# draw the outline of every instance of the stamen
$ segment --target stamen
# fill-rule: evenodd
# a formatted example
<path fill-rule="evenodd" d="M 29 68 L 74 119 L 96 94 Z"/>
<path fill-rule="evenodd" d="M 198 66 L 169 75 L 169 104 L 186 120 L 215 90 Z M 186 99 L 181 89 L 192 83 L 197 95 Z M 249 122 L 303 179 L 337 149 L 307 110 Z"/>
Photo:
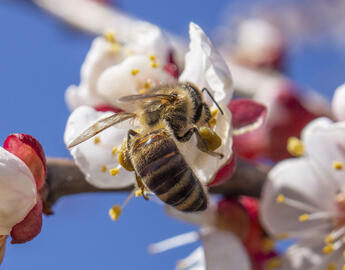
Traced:
<path fill-rule="evenodd" d="M 195 267 L 201 264 L 204 264 L 204 260 L 205 254 L 204 256 L 204 251 L 203 247 L 200 246 L 187 257 L 177 262 L 176 267 L 178 270 L 190 269 L 191 266 Z"/>
<path fill-rule="evenodd" d="M 113 176 L 117 176 L 119 172 L 121 167 L 119 166 L 115 168 L 109 170 L 109 174 Z"/>
<path fill-rule="evenodd" d="M 338 270 L 336 268 L 336 264 L 334 262 L 330 262 L 329 265 L 328 263 L 325 270 Z"/>
<path fill-rule="evenodd" d="M 117 204 L 114 205 L 109 211 L 109 215 L 112 220 L 118 220 L 118 219 L 121 214 L 123 210 L 129 202 L 133 197 L 134 193 L 134 189 L 133 189 L 124 202 L 121 206 Z"/>
<path fill-rule="evenodd" d="M 159 253 L 184 245 L 191 243 L 193 243 L 199 239 L 199 235 L 198 233 L 193 231 L 188 233 L 182 234 L 162 241 L 157 243 L 151 244 L 148 249 L 150 253 L 155 253 L 153 254 Z"/>
<path fill-rule="evenodd" d="M 121 48 L 121 45 L 119 43 L 115 43 L 113 44 L 112 44 L 109 50 L 110 52 L 115 54 L 119 52 Z"/>
<path fill-rule="evenodd" d="M 107 166 L 106 165 L 102 165 L 101 170 L 101 172 L 105 173 L 107 170 Z"/>
<path fill-rule="evenodd" d="M 283 233 L 275 235 L 275 238 L 278 240 L 283 240 L 288 238 L 289 236 L 290 235 L 286 232 L 283 232 Z"/>
<path fill-rule="evenodd" d="M 345 270 L 345 265 L 343 265 L 342 268 L 342 270 Z"/>
<path fill-rule="evenodd" d="M 285 196 L 282 194 L 281 194 L 277 196 L 276 201 L 276 202 L 280 204 L 280 203 L 284 203 L 285 201 Z"/>
<path fill-rule="evenodd" d="M 330 243 L 334 242 L 334 238 L 331 234 L 329 235 L 325 238 L 325 242 L 326 244 L 330 244 Z"/>
<path fill-rule="evenodd" d="M 151 88 L 152 84 L 152 83 L 149 79 L 147 82 L 146 80 L 144 87 L 147 89 Z"/>
<path fill-rule="evenodd" d="M 136 75 L 141 71 L 138 69 L 132 69 L 131 73 L 134 77 Z"/>
<path fill-rule="evenodd" d="M 336 170 L 343 170 L 344 166 L 344 165 L 342 162 L 338 161 L 333 161 L 333 168 Z"/>
<path fill-rule="evenodd" d="M 214 109 L 212 109 L 211 114 L 211 118 L 215 118 L 218 113 L 218 109 L 216 108 Z"/>
<path fill-rule="evenodd" d="M 289 198 L 283 195 L 284 197 L 284 204 L 293 208 L 300 210 L 304 212 L 309 212 L 313 213 L 314 212 L 318 212 L 319 210 L 311 205 L 309 205 L 305 203 L 292 199 Z M 279 198 L 279 195 L 278 196 Z"/>
<path fill-rule="evenodd" d="M 116 204 L 116 205 L 113 206 L 109 211 L 109 215 L 111 219 L 115 221 L 118 220 L 118 219 L 122 212 L 122 210 L 120 206 Z"/>
<path fill-rule="evenodd" d="M 281 264 L 281 262 L 279 258 L 277 257 L 273 257 L 275 258 L 270 259 L 265 262 L 265 264 L 264 268 L 267 269 L 275 269 L 280 268 Z"/>
<path fill-rule="evenodd" d="M 116 43 L 116 40 L 115 33 L 109 30 L 107 31 L 103 34 L 104 37 L 107 41 L 112 43 Z"/>
<path fill-rule="evenodd" d="M 159 65 L 156 61 L 152 61 L 151 63 L 151 67 L 154 68 L 160 67 L 159 66 Z"/>
<path fill-rule="evenodd" d="M 302 141 L 295 137 L 291 137 L 288 139 L 287 146 L 287 151 L 293 156 L 298 157 L 303 155 L 304 153 L 304 146 L 302 142 Z"/>
<path fill-rule="evenodd" d="M 275 245 L 275 242 L 273 241 L 268 237 L 265 237 L 263 241 L 261 247 L 261 251 L 265 254 L 269 253 L 270 252 L 274 249 Z"/>
<path fill-rule="evenodd" d="M 118 152 L 118 148 L 116 145 L 112 150 L 112 155 L 115 156 L 116 156 Z"/>
<path fill-rule="evenodd" d="M 150 55 L 149 58 L 151 61 L 155 61 L 156 60 L 156 56 L 154 55 Z"/>
<path fill-rule="evenodd" d="M 334 247 L 333 244 L 327 244 L 323 249 L 323 253 L 325 254 L 329 254 L 334 251 Z"/>
<path fill-rule="evenodd" d="M 142 189 L 138 189 L 137 191 L 136 189 L 135 196 L 138 197 L 139 197 L 143 195 Z"/>
<path fill-rule="evenodd" d="M 96 144 L 96 145 L 100 143 L 100 141 L 101 141 L 99 137 L 95 137 L 94 140 L 94 144 Z"/>
<path fill-rule="evenodd" d="M 304 214 L 300 215 L 298 219 L 300 222 L 304 222 L 309 220 L 309 215 L 307 214 Z"/>

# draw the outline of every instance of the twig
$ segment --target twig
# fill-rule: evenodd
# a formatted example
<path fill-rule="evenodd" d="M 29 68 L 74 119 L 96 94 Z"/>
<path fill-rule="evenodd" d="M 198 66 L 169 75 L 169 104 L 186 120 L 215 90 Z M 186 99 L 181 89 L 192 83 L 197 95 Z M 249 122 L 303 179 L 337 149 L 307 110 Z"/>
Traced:
<path fill-rule="evenodd" d="M 46 204 L 46 210 L 45 212 L 49 214 L 49 210 L 56 202 L 61 197 L 80 193 L 97 192 L 113 192 L 130 191 L 132 187 L 117 189 L 100 189 L 89 184 L 82 173 L 72 160 L 56 158 L 47 158 L 47 174 L 46 185 L 42 192 L 42 196 Z M 266 177 L 265 173 L 246 163 L 239 161 L 235 175 L 230 180 L 218 187 L 210 188 L 210 192 L 213 193 L 224 194 L 225 196 L 246 195 L 257 197 L 260 196 L 261 189 Z"/>

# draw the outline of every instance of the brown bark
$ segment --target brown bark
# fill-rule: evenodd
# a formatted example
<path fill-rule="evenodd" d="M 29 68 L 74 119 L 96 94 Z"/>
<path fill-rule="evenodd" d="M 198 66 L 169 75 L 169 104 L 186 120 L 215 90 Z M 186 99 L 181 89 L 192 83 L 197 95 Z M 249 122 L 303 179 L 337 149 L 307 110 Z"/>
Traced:
<path fill-rule="evenodd" d="M 132 187 L 117 189 L 100 189 L 89 184 L 82 173 L 72 160 L 55 158 L 47 158 L 47 175 L 46 184 L 42 191 L 42 196 L 45 202 L 45 213 L 49 214 L 50 209 L 58 199 L 64 196 L 81 193 L 94 192 L 113 192 L 130 191 Z M 256 197 L 260 197 L 261 190 L 266 177 L 266 173 L 261 171 L 255 167 L 248 164 L 239 160 L 235 175 L 225 183 L 219 186 L 208 189 L 211 193 L 222 194 L 226 196 L 246 195 Z"/>

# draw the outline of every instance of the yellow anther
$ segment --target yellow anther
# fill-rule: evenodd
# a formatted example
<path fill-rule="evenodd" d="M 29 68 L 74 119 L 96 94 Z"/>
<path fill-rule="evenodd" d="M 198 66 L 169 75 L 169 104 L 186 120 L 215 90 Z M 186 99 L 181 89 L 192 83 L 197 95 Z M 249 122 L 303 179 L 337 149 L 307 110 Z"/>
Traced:
<path fill-rule="evenodd" d="M 117 176 L 119 172 L 120 169 L 118 168 L 113 168 L 115 169 L 110 169 L 109 171 L 110 175 L 115 176 Z"/>
<path fill-rule="evenodd" d="M 114 54 L 119 52 L 121 48 L 121 45 L 119 43 L 116 43 L 112 44 L 109 50 L 111 53 L 115 53 Z"/>
<path fill-rule="evenodd" d="M 279 258 L 277 257 L 273 257 L 275 258 L 270 259 L 265 262 L 264 268 L 267 269 L 276 269 L 281 267 L 281 262 Z"/>
<path fill-rule="evenodd" d="M 336 264 L 333 262 L 329 262 L 331 263 L 328 263 L 325 269 L 326 270 L 337 270 Z"/>
<path fill-rule="evenodd" d="M 155 61 L 156 60 L 156 56 L 154 55 L 150 55 L 149 58 L 151 61 Z"/>
<path fill-rule="evenodd" d="M 261 249 L 264 254 L 266 254 L 270 252 L 274 249 L 275 244 L 274 241 L 267 237 L 265 238 L 264 239 L 262 243 L 261 248 Z"/>
<path fill-rule="evenodd" d="M 131 162 L 123 149 L 124 148 L 123 146 L 120 152 L 119 151 L 118 159 L 119 163 L 122 167 L 128 171 L 134 171 L 134 169 L 131 163 Z"/>
<path fill-rule="evenodd" d="M 95 137 L 94 140 L 94 144 L 99 144 L 101 140 L 100 139 L 99 137 Z"/>
<path fill-rule="evenodd" d="M 217 122 L 215 118 L 211 118 L 213 119 L 210 119 L 208 123 L 210 127 L 212 127 L 216 126 L 216 122 Z"/>
<path fill-rule="evenodd" d="M 213 151 L 221 146 L 222 142 L 221 138 L 217 135 L 214 131 L 207 127 L 200 127 L 199 129 L 199 133 L 206 143 L 209 150 Z"/>
<path fill-rule="evenodd" d="M 118 219 L 122 212 L 122 210 L 120 206 L 118 205 L 114 205 L 109 211 L 109 215 L 111 219 L 115 221 L 116 220 Z"/>
<path fill-rule="evenodd" d="M 343 253 L 343 257 L 345 258 L 345 250 Z"/>
<path fill-rule="evenodd" d="M 304 222 L 309 220 L 309 215 L 307 214 L 304 214 L 300 215 L 298 219 L 300 222 Z"/>
<path fill-rule="evenodd" d="M 288 238 L 289 236 L 287 232 L 285 232 L 275 235 L 275 238 L 278 240 L 283 240 Z"/>
<path fill-rule="evenodd" d="M 276 201 L 278 203 L 284 203 L 285 201 L 285 196 L 282 194 L 281 194 L 277 196 Z"/>
<path fill-rule="evenodd" d="M 295 137 L 291 137 L 288 139 L 287 146 L 287 151 L 293 156 L 298 157 L 303 155 L 304 153 L 304 146 L 302 142 L 302 141 Z"/>
<path fill-rule="evenodd" d="M 152 61 L 151 63 L 151 67 L 154 68 L 160 67 L 159 66 L 159 65 L 156 61 Z"/>
<path fill-rule="evenodd" d="M 112 151 L 112 155 L 115 156 L 117 155 L 118 151 L 118 147 L 116 146 L 114 147 L 113 147 Z"/>
<path fill-rule="evenodd" d="M 343 265 L 342 268 L 342 270 L 345 270 L 345 265 Z"/>
<path fill-rule="evenodd" d="M 101 170 L 101 172 L 105 173 L 107 170 L 107 166 L 106 165 L 102 165 Z"/>
<path fill-rule="evenodd" d="M 334 237 L 332 235 L 328 235 L 325 239 L 325 243 L 328 244 L 332 243 L 333 241 L 334 243 Z"/>
<path fill-rule="evenodd" d="M 141 71 L 139 69 L 133 69 L 131 72 L 131 73 L 134 77 L 136 75 Z"/>
<path fill-rule="evenodd" d="M 334 251 L 334 247 L 333 244 L 327 244 L 327 245 L 323 247 L 323 253 L 325 254 L 329 254 Z"/>
<path fill-rule="evenodd" d="M 344 165 L 342 162 L 338 161 L 333 161 L 333 168 L 336 170 L 343 170 L 344 166 Z"/>
<path fill-rule="evenodd" d="M 139 197 L 143 195 L 142 189 L 138 189 L 137 191 L 136 189 L 135 196 L 138 197 Z"/>
<path fill-rule="evenodd" d="M 108 42 L 115 43 L 116 41 L 115 33 L 111 31 L 106 31 L 103 35 L 104 37 Z"/>
<path fill-rule="evenodd" d="M 150 81 L 147 81 L 144 86 L 147 90 L 148 89 L 151 88 L 152 84 Z"/>

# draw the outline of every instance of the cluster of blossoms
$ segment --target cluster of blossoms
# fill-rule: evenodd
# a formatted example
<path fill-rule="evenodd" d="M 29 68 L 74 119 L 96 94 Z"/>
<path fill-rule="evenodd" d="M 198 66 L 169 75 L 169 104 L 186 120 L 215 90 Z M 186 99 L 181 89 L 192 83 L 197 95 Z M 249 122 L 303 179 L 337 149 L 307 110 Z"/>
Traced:
<path fill-rule="evenodd" d="M 42 224 L 42 201 L 39 193 L 45 183 L 46 173 L 46 169 L 45 156 L 42 147 L 38 141 L 30 135 L 24 134 L 13 134 L 7 137 L 2 147 L 0 147 L 0 241 L 0 262 L 1 262 L 4 250 L 5 242 L 8 235 L 11 235 L 13 244 L 24 243 L 33 239 L 36 235 L 40 233 Z"/>
<path fill-rule="evenodd" d="M 344 218 L 344 205 L 345 127 L 345 84 L 336 90 L 332 104 L 333 116 L 339 121 L 335 122 L 327 118 L 319 118 L 313 121 L 305 127 L 302 133 L 301 140 L 295 139 L 289 141 L 288 149 L 298 158 L 284 160 L 276 165 L 270 172 L 262 196 L 261 214 L 264 225 L 272 235 L 284 234 L 299 239 L 298 243 L 290 248 L 286 254 L 285 263 L 285 269 L 324 269 L 328 270 L 339 269 L 344 269 L 345 265 L 344 254 L 344 237 L 345 233 Z"/>

